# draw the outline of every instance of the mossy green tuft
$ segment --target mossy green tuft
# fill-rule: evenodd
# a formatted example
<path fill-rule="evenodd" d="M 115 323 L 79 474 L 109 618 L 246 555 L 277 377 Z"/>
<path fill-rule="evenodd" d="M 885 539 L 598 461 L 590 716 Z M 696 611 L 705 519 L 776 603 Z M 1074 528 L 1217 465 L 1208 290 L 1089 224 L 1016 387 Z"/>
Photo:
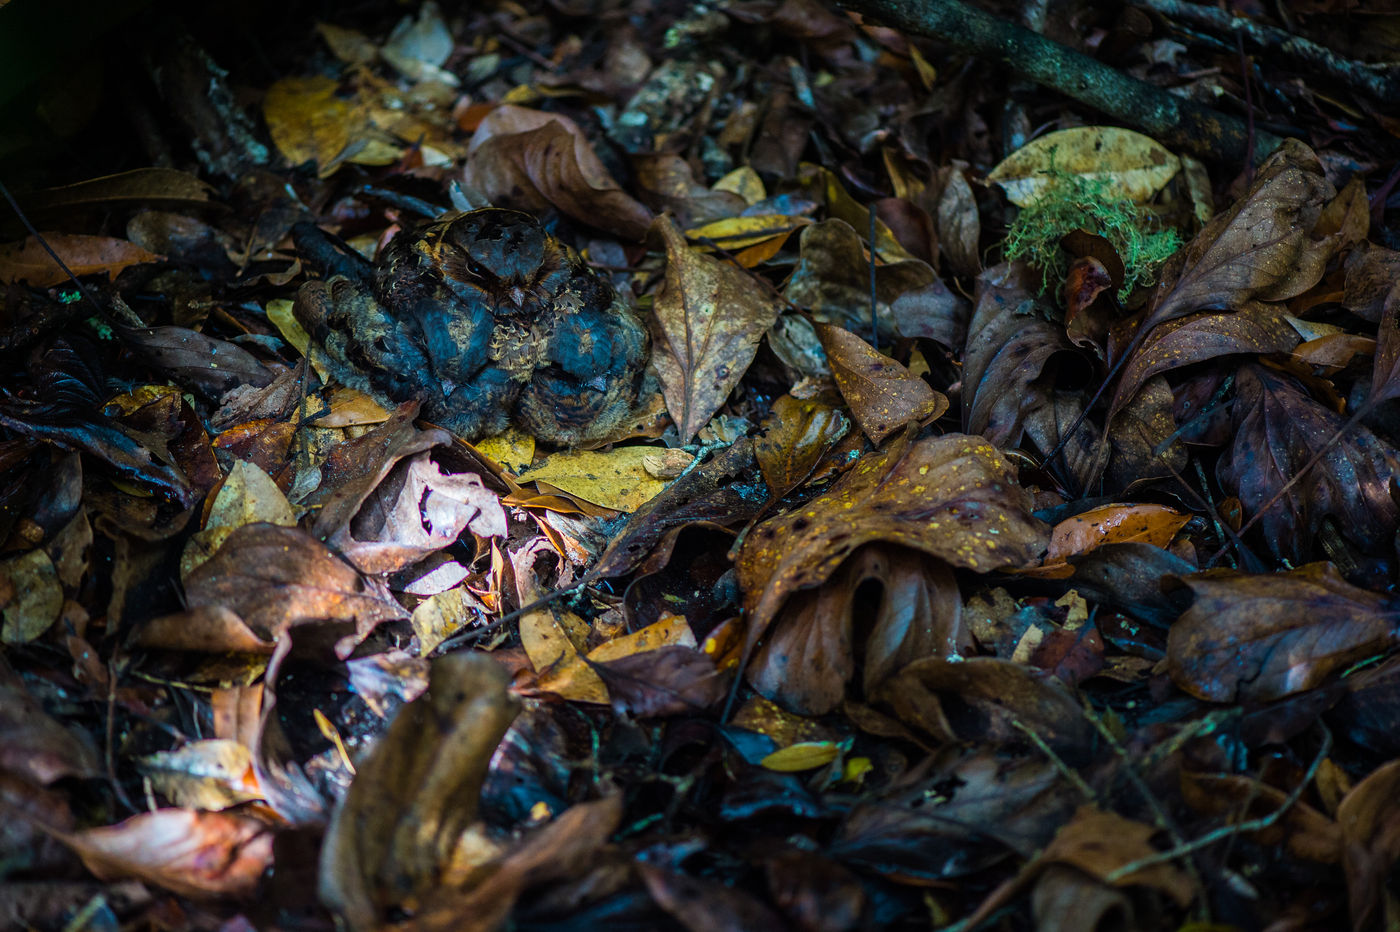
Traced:
<path fill-rule="evenodd" d="M 1008 260 L 1023 259 L 1042 274 L 1042 293 L 1052 288 L 1059 294 L 1069 269 L 1069 258 L 1059 243 L 1066 234 L 1081 229 L 1101 236 L 1112 245 L 1125 265 L 1125 281 L 1117 296 L 1125 301 L 1138 286 L 1152 284 L 1165 261 L 1183 244 L 1175 229 L 1163 228 L 1154 217 L 1127 198 L 1110 194 L 1107 180 L 1088 178 L 1050 167 L 1046 172 L 1051 181 L 1039 199 L 1022 209 L 1010 227 L 1004 247 Z"/>

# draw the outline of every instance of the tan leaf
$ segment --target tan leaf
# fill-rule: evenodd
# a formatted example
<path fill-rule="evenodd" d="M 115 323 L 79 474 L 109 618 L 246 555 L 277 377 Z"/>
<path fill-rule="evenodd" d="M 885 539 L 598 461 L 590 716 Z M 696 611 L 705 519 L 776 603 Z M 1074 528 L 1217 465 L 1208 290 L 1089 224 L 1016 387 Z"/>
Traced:
<path fill-rule="evenodd" d="M 668 251 L 666 277 L 656 296 L 651 323 L 653 338 L 653 364 L 661 380 L 663 395 L 683 441 L 689 441 L 711 418 L 741 379 L 756 352 L 759 339 L 776 321 L 781 303 L 739 268 L 712 258 L 686 244 L 683 234 L 668 217 L 661 217 L 654 224 Z"/>
<path fill-rule="evenodd" d="M 816 329 L 837 384 L 855 419 L 872 442 L 878 445 L 888 436 L 910 424 L 923 424 L 935 419 L 949 408 L 949 400 L 895 360 L 880 353 L 869 344 L 847 330 L 827 324 L 817 324 Z"/>
<path fill-rule="evenodd" d="M 658 452 L 655 447 L 627 446 L 605 451 L 567 451 L 551 455 L 518 475 L 519 482 L 544 481 L 572 495 L 605 508 L 629 513 L 636 510 L 663 490 L 667 482 L 653 476 L 647 469 L 647 460 Z"/>
<path fill-rule="evenodd" d="M 837 409 L 814 400 L 800 400 L 785 394 L 774 401 L 770 415 L 763 423 L 764 433 L 754 441 L 754 447 L 764 479 L 774 499 L 780 499 L 807 479 L 825 454 L 849 429 L 849 420 Z"/>

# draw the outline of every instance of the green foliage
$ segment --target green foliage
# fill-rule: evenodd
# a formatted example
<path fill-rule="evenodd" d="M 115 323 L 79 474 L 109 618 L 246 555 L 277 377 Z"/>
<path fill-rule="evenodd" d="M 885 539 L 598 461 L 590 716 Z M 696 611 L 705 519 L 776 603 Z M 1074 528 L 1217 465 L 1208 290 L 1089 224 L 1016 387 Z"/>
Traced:
<path fill-rule="evenodd" d="M 1042 274 L 1042 292 L 1052 288 L 1058 295 L 1068 274 L 1069 258 L 1059 244 L 1064 235 L 1080 229 L 1102 236 L 1114 247 L 1125 266 L 1125 281 L 1117 296 L 1123 301 L 1140 285 L 1152 284 L 1165 261 L 1182 245 L 1176 230 L 1161 227 L 1154 218 L 1125 197 L 1109 195 L 1107 182 L 1065 172 L 1051 167 L 1047 172 L 1053 181 L 1039 199 L 1022 210 L 1009 229 L 1005 246 L 1007 259 L 1024 259 Z"/>

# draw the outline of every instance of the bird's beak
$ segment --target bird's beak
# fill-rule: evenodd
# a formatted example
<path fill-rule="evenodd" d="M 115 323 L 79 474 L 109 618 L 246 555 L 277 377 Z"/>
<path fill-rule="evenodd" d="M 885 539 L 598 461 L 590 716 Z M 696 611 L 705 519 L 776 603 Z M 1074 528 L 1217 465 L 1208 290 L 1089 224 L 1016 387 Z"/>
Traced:
<path fill-rule="evenodd" d="M 526 293 L 523 287 L 516 285 L 509 288 L 509 296 L 514 306 L 518 309 L 523 309 Z"/>

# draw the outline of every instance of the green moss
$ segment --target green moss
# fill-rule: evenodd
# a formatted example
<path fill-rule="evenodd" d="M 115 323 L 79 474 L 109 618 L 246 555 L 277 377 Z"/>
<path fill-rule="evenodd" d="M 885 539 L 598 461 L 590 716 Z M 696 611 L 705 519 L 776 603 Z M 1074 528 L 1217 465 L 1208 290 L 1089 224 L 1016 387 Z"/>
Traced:
<path fill-rule="evenodd" d="M 1005 247 L 1007 259 L 1023 259 L 1042 274 L 1042 293 L 1051 288 L 1059 295 L 1068 271 L 1070 257 L 1058 244 L 1067 233 L 1081 229 L 1102 236 L 1114 247 L 1125 266 L 1125 281 L 1117 297 L 1125 301 L 1137 286 L 1151 284 L 1166 261 L 1182 244 L 1176 230 L 1163 227 L 1151 216 L 1125 197 L 1109 195 L 1107 181 L 1075 175 L 1052 167 L 1046 171 L 1052 181 L 1039 199 L 1021 210 L 1008 232 Z"/>

